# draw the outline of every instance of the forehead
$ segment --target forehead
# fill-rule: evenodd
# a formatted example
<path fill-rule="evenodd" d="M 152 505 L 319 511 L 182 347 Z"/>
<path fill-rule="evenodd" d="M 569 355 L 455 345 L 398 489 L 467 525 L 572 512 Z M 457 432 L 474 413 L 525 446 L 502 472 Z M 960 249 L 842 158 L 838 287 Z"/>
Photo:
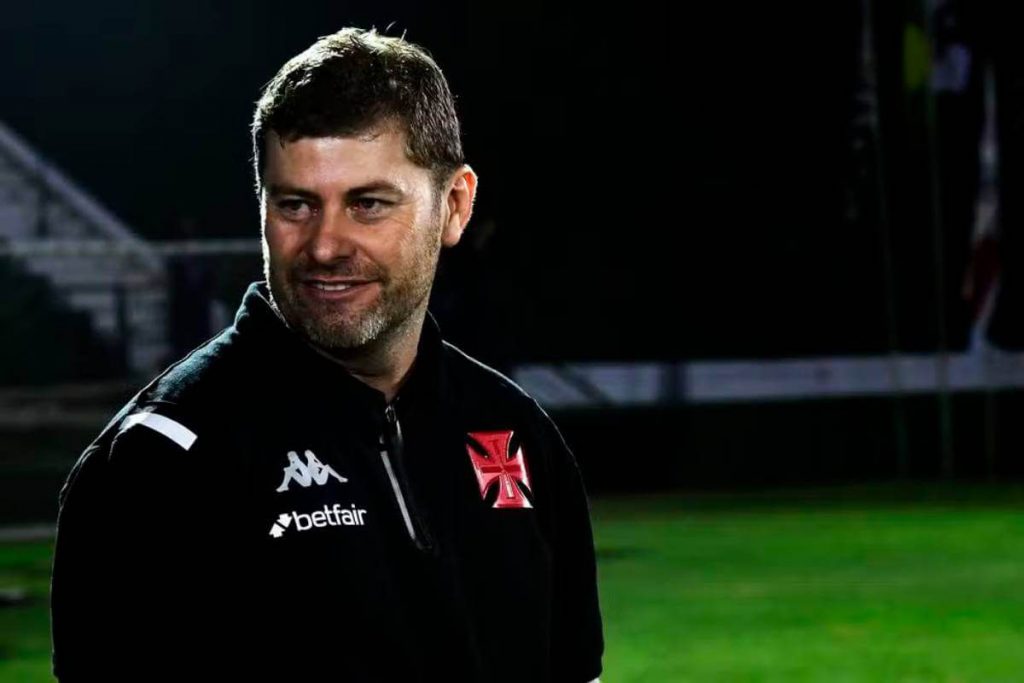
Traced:
<path fill-rule="evenodd" d="M 311 189 L 343 188 L 362 184 L 369 180 L 385 180 L 412 194 L 420 184 L 429 183 L 429 172 L 411 161 L 406 154 L 406 138 L 402 131 L 388 128 L 355 136 L 337 137 L 305 137 L 294 140 L 284 140 L 273 131 L 269 131 L 266 139 L 264 172 L 266 182 L 285 182 Z"/>

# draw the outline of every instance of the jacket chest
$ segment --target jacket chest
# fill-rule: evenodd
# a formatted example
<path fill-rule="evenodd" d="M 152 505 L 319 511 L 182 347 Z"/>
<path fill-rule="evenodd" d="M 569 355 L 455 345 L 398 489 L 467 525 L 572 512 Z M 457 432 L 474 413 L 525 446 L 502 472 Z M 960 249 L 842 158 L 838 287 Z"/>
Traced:
<path fill-rule="evenodd" d="M 544 470 L 537 448 L 525 431 L 493 422 L 474 424 L 453 418 L 441 423 L 400 415 L 397 430 L 390 430 L 383 420 L 371 425 L 353 423 L 343 418 L 319 414 L 280 420 L 272 433 L 250 439 L 247 449 L 245 497 L 239 502 L 242 522 L 247 525 L 245 536 L 265 553 L 356 546 L 366 552 L 414 550 L 433 558 L 448 550 L 464 556 L 496 544 L 501 553 L 508 546 L 535 546 L 543 542 L 542 521 L 545 506 L 538 492 L 543 488 Z"/>
<path fill-rule="evenodd" d="M 376 642 L 395 642 L 397 632 L 406 632 L 411 642 L 427 633 L 445 634 L 437 652 L 488 648 L 496 613 L 501 624 L 540 639 L 547 637 L 553 570 L 542 446 L 524 429 L 498 421 L 471 422 L 450 417 L 444 424 L 406 415 L 399 418 L 400 446 L 382 422 L 372 429 L 323 418 L 296 417 L 278 422 L 271 434 L 251 435 L 246 446 L 246 487 L 233 518 L 245 525 L 244 578 L 238 588 L 241 595 L 295 593 L 293 598 L 259 602 L 243 609 L 257 631 L 271 631 L 270 624 L 304 623 L 350 641 L 355 649 L 369 648 Z M 357 615 L 350 624 L 328 623 L 329 615 Z M 495 635 L 494 648 L 505 647 Z"/>

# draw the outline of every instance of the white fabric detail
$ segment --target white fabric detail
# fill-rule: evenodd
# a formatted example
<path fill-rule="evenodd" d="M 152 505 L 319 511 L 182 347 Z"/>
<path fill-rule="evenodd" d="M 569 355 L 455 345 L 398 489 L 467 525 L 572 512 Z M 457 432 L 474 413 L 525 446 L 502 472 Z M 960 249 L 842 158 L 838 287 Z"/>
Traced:
<path fill-rule="evenodd" d="M 139 423 L 167 437 L 185 450 L 189 450 L 196 439 L 197 435 L 179 422 L 161 415 L 150 412 L 139 412 L 126 417 L 121 427 L 122 431 Z"/>

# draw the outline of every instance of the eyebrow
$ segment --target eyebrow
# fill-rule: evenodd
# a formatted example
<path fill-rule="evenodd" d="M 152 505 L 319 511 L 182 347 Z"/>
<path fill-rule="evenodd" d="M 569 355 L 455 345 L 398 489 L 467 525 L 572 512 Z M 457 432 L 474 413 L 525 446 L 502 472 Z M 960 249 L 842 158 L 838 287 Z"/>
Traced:
<path fill-rule="evenodd" d="M 383 192 L 403 197 L 407 196 L 402 188 L 389 181 L 381 179 L 371 181 L 350 189 L 344 194 L 348 198 L 353 198 L 376 192 Z M 291 195 L 311 199 L 318 199 L 318 194 L 310 190 L 279 183 L 268 183 L 267 192 L 269 196 Z"/>

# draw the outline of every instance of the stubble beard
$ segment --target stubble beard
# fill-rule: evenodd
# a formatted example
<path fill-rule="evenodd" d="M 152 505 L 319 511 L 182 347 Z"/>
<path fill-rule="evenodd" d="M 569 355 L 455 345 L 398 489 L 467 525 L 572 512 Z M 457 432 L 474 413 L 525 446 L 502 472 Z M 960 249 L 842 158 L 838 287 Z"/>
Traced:
<path fill-rule="evenodd" d="M 301 287 L 302 272 L 283 272 L 272 263 L 264 239 L 263 252 L 264 276 L 271 294 L 271 303 L 291 327 L 301 333 L 316 346 L 336 356 L 344 356 L 378 345 L 402 329 L 426 302 L 430 295 L 440 244 L 440 226 L 430 234 L 436 237 L 417 254 L 418 269 L 414 277 L 394 280 L 378 268 L 371 272 L 337 272 L 332 275 L 367 277 L 375 280 L 379 291 L 377 298 L 367 307 L 332 309 L 330 304 L 312 302 L 300 295 L 297 288 Z"/>

